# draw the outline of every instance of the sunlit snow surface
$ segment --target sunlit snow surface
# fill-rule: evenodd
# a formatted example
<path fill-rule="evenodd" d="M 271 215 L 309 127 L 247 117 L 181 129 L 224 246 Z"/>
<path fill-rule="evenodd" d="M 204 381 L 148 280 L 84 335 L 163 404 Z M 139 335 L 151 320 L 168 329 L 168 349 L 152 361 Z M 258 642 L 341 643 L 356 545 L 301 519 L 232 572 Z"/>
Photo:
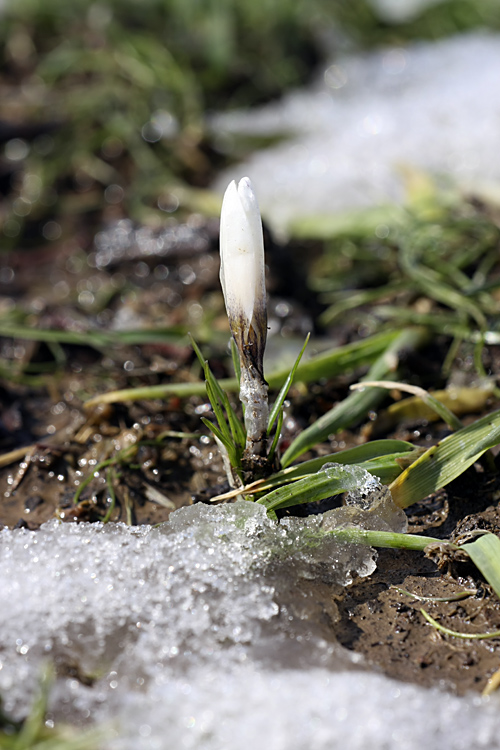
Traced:
<path fill-rule="evenodd" d="M 484 34 L 465 35 L 432 43 L 422 43 L 339 59 L 327 69 L 318 85 L 289 94 L 281 101 L 255 111 L 220 115 L 211 121 L 223 149 L 235 134 L 290 134 L 286 142 L 257 152 L 242 164 L 232 168 L 218 180 L 216 187 L 221 193 L 230 180 L 246 174 L 252 179 L 263 214 L 272 227 L 280 231 L 302 217 L 333 213 L 403 200 L 405 190 L 401 170 L 405 165 L 419 168 L 440 176 L 450 176 L 461 185 L 487 187 L 500 180 L 500 36 Z"/>
<path fill-rule="evenodd" d="M 346 548 L 328 540 L 313 549 L 304 544 L 303 521 L 281 528 L 268 521 L 261 507 L 244 502 L 216 508 L 196 506 L 178 511 L 160 528 L 48 523 L 37 532 L 3 530 L 0 534 L 0 689 L 7 712 L 25 715 L 44 661 L 54 660 L 60 674 L 53 692 L 52 708 L 55 718 L 80 721 L 88 717 L 114 726 L 115 737 L 106 743 L 107 750 L 175 749 L 180 748 L 295 750 L 377 747 L 398 750 L 426 746 L 426 750 L 500 747 L 500 716 L 496 700 L 458 699 L 436 691 L 426 691 L 361 671 L 345 652 L 322 639 L 322 631 L 309 621 L 318 601 L 307 596 L 304 582 L 322 580 L 332 590 L 350 580 L 353 569 L 366 576 L 375 568 L 372 550 Z M 313 535 L 321 521 L 315 516 L 306 531 Z M 335 618 L 335 605 L 326 606 L 325 615 Z"/>

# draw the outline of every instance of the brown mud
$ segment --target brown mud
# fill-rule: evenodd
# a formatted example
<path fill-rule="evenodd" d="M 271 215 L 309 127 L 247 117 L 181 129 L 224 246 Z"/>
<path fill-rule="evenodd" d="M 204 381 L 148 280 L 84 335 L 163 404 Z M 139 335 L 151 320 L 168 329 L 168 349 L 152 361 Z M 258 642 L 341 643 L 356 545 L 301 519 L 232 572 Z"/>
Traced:
<path fill-rule="evenodd" d="M 0 391 L 0 525 L 35 529 L 55 515 L 66 522 L 106 520 L 138 524 L 164 523 L 174 509 L 205 498 L 225 481 L 221 461 L 199 418 L 210 411 L 206 398 L 152 400 L 98 407 L 90 413 L 83 404 L 95 393 L 113 389 L 170 382 L 187 382 L 199 377 L 199 369 L 183 334 L 165 341 L 106 346 L 90 344 L 31 342 L 25 335 L 0 337 L 2 369 Z M 372 668 L 403 681 L 457 692 L 482 691 L 490 677 L 500 668 L 500 637 L 477 641 L 441 635 L 423 618 L 422 609 L 451 630 L 468 633 L 500 631 L 500 603 L 473 565 L 443 557 L 438 546 L 428 557 L 416 552 L 379 550 L 376 573 L 339 592 L 321 586 L 316 616 L 325 636 L 362 655 Z M 195 226 L 205 253 L 191 252 L 183 245 L 177 255 L 133 254 L 95 266 L 95 256 L 61 252 L 40 252 L 34 265 L 29 254 L 7 257 L 0 294 L 2 310 L 22 309 L 30 326 L 72 331 L 170 328 L 186 323 L 205 340 L 208 328 L 223 354 L 228 332 L 217 281 L 213 226 Z M 446 540 L 482 528 L 500 534 L 500 481 L 492 462 L 472 467 L 449 487 L 408 510 L 411 531 Z M 318 386 L 298 387 L 291 391 L 289 414 L 284 424 L 289 437 L 348 393 L 359 372 Z M 310 323 L 307 300 L 280 297 L 280 268 L 278 260 L 271 262 L 271 325 L 293 349 Z M 425 446 L 447 434 L 443 424 L 409 423 L 377 436 L 403 438 Z M 438 373 L 443 352 L 438 341 L 412 361 L 412 372 Z M 365 441 L 366 425 L 338 435 L 317 451 L 328 452 Z M 226 376 L 226 355 L 212 362 L 216 375 Z M 342 344 L 352 333 L 347 325 L 338 335 Z M 416 596 L 447 599 L 443 601 L 418 600 Z M 454 599 L 456 593 L 469 592 L 468 598 Z M 496 407 L 491 401 L 484 413 Z"/>

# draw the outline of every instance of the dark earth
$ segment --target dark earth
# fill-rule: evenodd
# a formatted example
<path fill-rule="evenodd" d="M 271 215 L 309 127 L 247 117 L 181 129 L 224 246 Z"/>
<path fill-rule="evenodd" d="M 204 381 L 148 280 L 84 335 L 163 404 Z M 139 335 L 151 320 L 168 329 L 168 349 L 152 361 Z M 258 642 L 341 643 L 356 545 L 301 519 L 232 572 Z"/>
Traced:
<path fill-rule="evenodd" d="M 35 529 L 55 515 L 65 522 L 108 520 L 137 524 L 164 523 L 175 508 L 205 500 L 224 487 L 225 476 L 214 444 L 199 418 L 210 413 L 206 397 L 152 399 L 86 408 L 85 403 L 95 394 L 120 388 L 199 380 L 200 370 L 184 333 L 190 328 L 202 344 L 210 343 L 211 363 L 216 376 L 228 376 L 227 325 L 218 284 L 217 226 L 195 217 L 188 226 L 172 227 L 160 253 L 143 252 L 144 241 L 130 229 L 119 253 L 106 252 L 106 237 L 95 244 L 80 236 L 78 247 L 66 241 L 2 256 L 0 303 L 4 316 L 15 309 L 24 311 L 23 330 L 0 338 L 0 524 Z M 323 635 L 364 656 L 371 668 L 404 681 L 456 692 L 482 691 L 500 667 L 500 636 L 479 641 L 442 635 L 423 619 L 422 608 L 449 629 L 473 634 L 500 631 L 500 602 L 472 564 L 444 556 L 438 546 L 426 556 L 415 551 L 379 550 L 377 572 L 345 589 L 341 595 L 321 581 L 304 583 L 318 599 L 317 618 Z M 500 479 L 491 455 L 439 493 L 408 509 L 410 532 L 452 540 L 481 528 L 500 534 Z M 279 355 L 286 345 L 298 352 L 305 331 L 315 329 L 318 304 L 299 283 L 304 248 L 289 248 L 297 263 L 285 263 L 283 248 L 275 246 L 269 256 L 271 347 Z M 283 442 L 348 394 L 348 386 L 364 374 L 362 370 L 314 385 L 296 384 L 290 393 Z M 342 432 L 316 449 L 321 454 L 365 442 L 370 431 L 378 437 L 395 437 L 426 446 L 447 434 L 444 424 L 417 421 L 388 426 L 382 411 L 351 430 Z M 439 372 L 449 343 L 437 338 L 410 361 L 413 377 L 420 372 L 426 388 L 430 377 Z M 329 332 L 329 345 L 347 343 L 361 334 L 346 320 Z M 121 330 L 170 330 L 163 340 L 146 335 L 130 344 L 120 338 Z M 29 328 L 59 330 L 59 340 L 30 340 Z M 498 373 L 495 348 L 490 346 L 485 355 L 491 372 Z M 493 396 L 482 409 L 485 414 L 498 406 Z M 109 335 L 105 343 L 92 338 L 94 330 Z M 472 363 L 465 358 L 457 365 L 467 370 Z M 111 236 L 116 240 L 117 225 L 110 223 Z M 467 414 L 463 421 L 471 421 L 481 414 Z M 446 601 L 421 601 L 417 595 Z"/>

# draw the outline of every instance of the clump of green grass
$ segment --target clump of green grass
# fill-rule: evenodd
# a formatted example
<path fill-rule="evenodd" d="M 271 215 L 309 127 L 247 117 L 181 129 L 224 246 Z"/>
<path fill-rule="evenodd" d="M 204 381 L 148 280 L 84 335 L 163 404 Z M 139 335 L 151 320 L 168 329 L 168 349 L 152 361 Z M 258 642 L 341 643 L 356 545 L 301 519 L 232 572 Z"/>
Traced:
<path fill-rule="evenodd" d="M 466 200 L 445 198 L 429 183 L 426 196 L 410 196 L 410 203 L 406 208 L 351 217 L 350 223 L 319 223 L 315 231 L 325 241 L 325 252 L 311 269 L 309 283 L 317 292 L 326 308 L 320 318 L 324 326 L 332 326 L 347 313 L 356 324 L 385 325 L 422 325 L 434 335 L 438 334 L 450 339 L 450 350 L 443 369 L 446 376 L 460 351 L 473 350 L 474 364 L 479 376 L 486 376 L 481 357 L 484 344 L 499 343 L 497 290 L 500 285 L 497 248 L 500 235 L 497 225 L 486 206 L 478 206 Z M 385 227 L 384 238 L 377 237 L 377 226 Z M 309 231 L 305 226 L 299 232 Z"/>

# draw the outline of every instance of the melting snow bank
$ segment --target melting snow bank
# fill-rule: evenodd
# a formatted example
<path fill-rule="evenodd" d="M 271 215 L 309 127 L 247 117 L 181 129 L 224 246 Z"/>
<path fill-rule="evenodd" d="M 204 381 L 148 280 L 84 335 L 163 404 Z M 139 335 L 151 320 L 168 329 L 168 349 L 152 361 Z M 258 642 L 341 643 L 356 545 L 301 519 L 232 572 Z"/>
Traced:
<path fill-rule="evenodd" d="M 217 184 L 220 191 L 239 173 L 248 175 L 253 181 L 263 214 L 274 229 L 283 230 L 301 218 L 402 201 L 405 195 L 401 167 L 408 165 L 439 174 L 450 175 L 462 185 L 487 185 L 500 180 L 500 160 L 491 156 L 500 152 L 500 88 L 498 84 L 500 65 L 500 37 L 486 34 L 470 34 L 431 43 L 422 43 L 339 59 L 326 70 L 320 83 L 311 89 L 295 91 L 280 102 L 255 111 L 219 115 L 213 119 L 212 126 L 224 145 L 237 133 L 262 134 L 289 133 L 291 140 L 256 153 L 236 171 L 234 167 L 222 176 Z"/>
<path fill-rule="evenodd" d="M 173 513 L 170 523 L 157 528 L 48 522 L 38 532 L 2 530 L 0 536 L 0 690 L 7 713 L 26 715 L 44 661 L 54 661 L 59 675 L 51 699 L 55 720 L 91 720 L 116 726 L 116 736 L 105 746 L 113 750 L 254 748 L 259 745 L 282 750 L 382 747 L 442 749 L 500 747 L 500 718 L 494 705 L 475 699 L 463 699 L 399 684 L 380 676 L 362 672 L 353 657 L 326 639 L 321 621 L 337 617 L 332 594 L 356 575 L 368 575 L 375 567 L 373 550 L 337 544 L 327 536 L 311 546 L 322 521 L 316 518 L 279 527 L 268 520 L 262 507 L 245 502 L 215 508 L 196 506 Z"/>

